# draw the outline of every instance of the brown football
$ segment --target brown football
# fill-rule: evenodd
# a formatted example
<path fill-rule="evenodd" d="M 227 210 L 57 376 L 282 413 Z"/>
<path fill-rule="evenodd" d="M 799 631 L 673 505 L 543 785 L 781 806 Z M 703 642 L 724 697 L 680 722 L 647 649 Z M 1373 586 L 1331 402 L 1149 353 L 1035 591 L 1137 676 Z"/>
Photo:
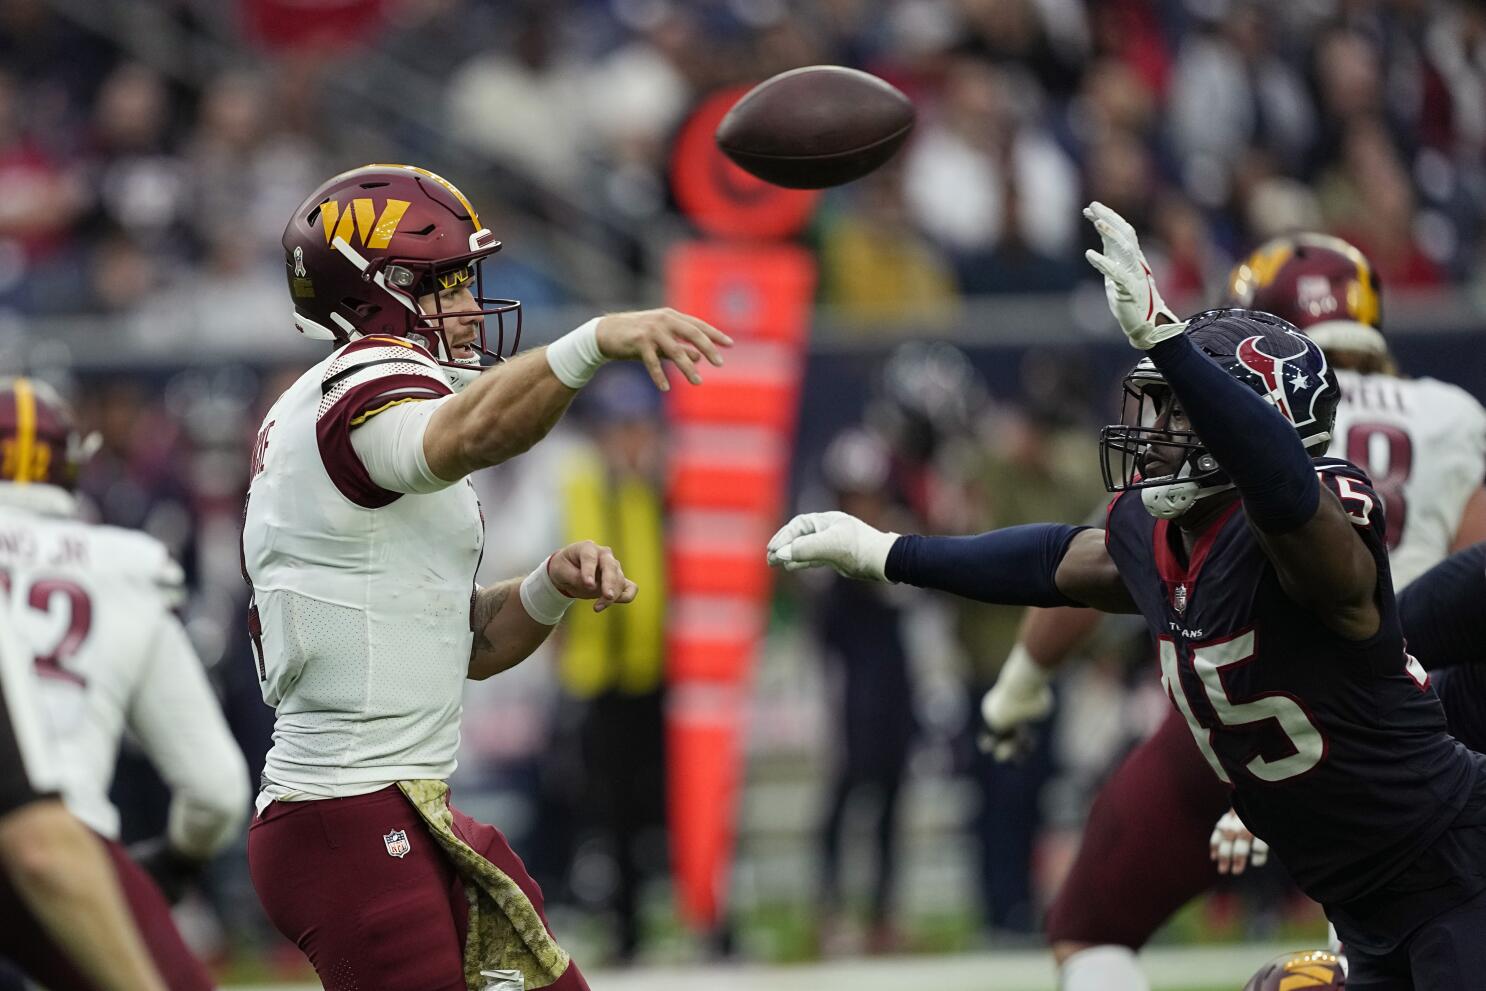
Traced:
<path fill-rule="evenodd" d="M 1286 954 L 1267 963 L 1245 985 L 1244 991 L 1334 991 L 1345 988 L 1345 980 L 1340 961 L 1336 954 L 1326 951 L 1316 950 Z"/>
<path fill-rule="evenodd" d="M 868 73 L 840 66 L 811 66 L 783 72 L 754 87 L 735 104 L 718 126 L 715 140 L 722 151 L 744 170 L 770 183 L 788 188 L 817 189 L 839 185 L 867 174 L 891 158 L 907 138 L 917 117 L 912 103 L 895 87 Z"/>

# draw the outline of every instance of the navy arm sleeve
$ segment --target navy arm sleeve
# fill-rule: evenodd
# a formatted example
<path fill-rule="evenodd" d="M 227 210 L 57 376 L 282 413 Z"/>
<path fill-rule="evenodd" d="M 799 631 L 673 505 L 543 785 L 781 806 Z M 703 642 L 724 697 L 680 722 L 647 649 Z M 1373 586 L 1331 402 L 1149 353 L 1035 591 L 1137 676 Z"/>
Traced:
<path fill-rule="evenodd" d="M 895 541 L 886 560 L 885 575 L 889 581 L 946 591 L 971 599 L 999 604 L 1037 606 L 1083 606 L 1057 589 L 1056 572 L 1073 538 L 1087 527 L 1058 524 L 1032 524 L 996 530 L 974 536 L 902 536 Z"/>
<path fill-rule="evenodd" d="M 1203 354 L 1183 334 L 1157 343 L 1148 353 L 1176 395 L 1201 442 L 1228 475 L 1241 494 L 1249 520 L 1262 531 L 1278 534 L 1296 529 L 1313 518 L 1321 498 L 1311 460 L 1293 427 L 1274 409 Z"/>
<path fill-rule="evenodd" d="M 1486 661 L 1486 543 L 1479 543 L 1452 555 L 1410 583 L 1397 597 L 1398 612 L 1408 651 L 1430 670 L 1462 664 L 1476 664 Z"/>

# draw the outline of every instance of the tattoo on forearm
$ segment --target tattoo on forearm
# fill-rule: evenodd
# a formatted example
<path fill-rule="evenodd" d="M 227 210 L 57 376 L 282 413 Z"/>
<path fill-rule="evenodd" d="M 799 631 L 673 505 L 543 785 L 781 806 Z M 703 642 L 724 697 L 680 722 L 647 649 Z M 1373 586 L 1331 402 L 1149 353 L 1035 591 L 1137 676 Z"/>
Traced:
<path fill-rule="evenodd" d="M 516 591 L 520 583 L 520 579 L 511 579 L 480 589 L 474 597 L 471 612 L 471 627 L 474 637 L 472 651 L 477 652 L 491 650 L 494 646 L 486 634 L 486 629 L 512 593 Z"/>

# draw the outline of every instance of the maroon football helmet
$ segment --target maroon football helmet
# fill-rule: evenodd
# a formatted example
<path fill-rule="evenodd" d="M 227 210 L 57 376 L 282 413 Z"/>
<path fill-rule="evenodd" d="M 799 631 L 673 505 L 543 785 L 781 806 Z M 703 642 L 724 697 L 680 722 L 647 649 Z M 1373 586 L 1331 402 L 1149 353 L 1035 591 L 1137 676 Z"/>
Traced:
<path fill-rule="evenodd" d="M 518 348 L 521 329 L 521 304 L 517 300 L 490 298 L 484 294 L 482 262 L 503 246 L 481 223 L 470 201 L 450 182 L 420 167 L 394 164 L 372 164 L 334 176 L 298 206 L 282 237 L 296 329 L 311 338 L 340 342 L 375 334 L 412 338 L 447 369 L 456 391 L 481 371 L 487 358 L 499 362 Z M 475 315 L 497 318 L 497 346 L 490 350 L 482 318 L 473 358 L 456 358 L 444 329 L 444 320 Z M 473 280 L 476 309 L 444 312 L 438 295 Z M 434 294 L 435 312 L 423 313 L 416 300 L 426 294 Z M 512 325 L 511 349 L 505 352 L 508 317 Z"/>
<path fill-rule="evenodd" d="M 1340 991 L 1346 987 L 1346 974 L 1341 960 L 1337 954 L 1327 951 L 1315 950 L 1285 954 L 1264 965 L 1244 986 L 1244 991 L 1334 991 Z"/>
<path fill-rule="evenodd" d="M 1339 238 L 1317 233 L 1299 233 L 1275 238 L 1262 245 L 1234 268 L 1228 280 L 1226 305 L 1270 312 L 1292 323 L 1324 348 L 1380 353 L 1387 353 L 1381 330 L 1381 287 L 1372 264 L 1358 248 Z"/>
<path fill-rule="evenodd" d="M 76 428 L 70 407 L 49 384 L 34 379 L 17 377 L 0 380 L 0 482 L 21 486 L 50 485 L 70 491 L 75 488 L 79 469 L 97 449 L 101 440 L 96 433 L 83 437 Z"/>

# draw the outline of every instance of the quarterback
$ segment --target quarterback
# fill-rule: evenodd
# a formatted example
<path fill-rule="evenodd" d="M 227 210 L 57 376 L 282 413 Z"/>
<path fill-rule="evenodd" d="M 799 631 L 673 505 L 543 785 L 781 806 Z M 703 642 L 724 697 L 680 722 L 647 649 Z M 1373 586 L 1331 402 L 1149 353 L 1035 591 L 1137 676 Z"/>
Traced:
<path fill-rule="evenodd" d="M 1325 455 L 1340 391 L 1321 348 L 1278 316 L 1242 309 L 1215 309 L 1178 322 L 1159 297 L 1134 232 L 1119 216 L 1096 202 L 1085 211 L 1104 243 L 1087 258 L 1104 277 L 1109 304 L 1131 345 L 1145 355 L 1125 379 L 1126 414 L 1100 434 L 1106 484 L 1115 493 L 1102 530 L 1049 524 L 1010 528 L 973 537 L 920 537 L 881 533 L 844 514 L 806 514 L 784 527 L 768 544 L 770 562 L 792 568 L 827 565 L 853 577 L 906 582 L 1006 604 L 1084 606 L 1143 615 L 1156 646 L 1163 682 L 1213 779 L 1231 786 L 1237 812 L 1274 848 L 1303 890 L 1322 904 L 1349 948 L 1355 987 L 1451 989 L 1486 965 L 1479 933 L 1486 920 L 1486 880 L 1475 867 L 1486 852 L 1486 760 L 1448 736 L 1443 709 L 1421 666 L 1405 652 L 1387 559 L 1385 510 L 1364 471 Z"/>
<path fill-rule="evenodd" d="M 518 972 L 525 987 L 585 988 L 583 976 L 547 929 L 541 894 L 500 832 L 453 809 L 445 782 L 455 767 L 463 680 L 487 678 L 520 662 L 543 641 L 574 598 L 595 600 L 595 611 L 634 600 L 637 590 L 608 549 L 585 541 L 557 550 L 527 577 L 480 589 L 473 584 L 485 537 L 482 512 L 468 474 L 520 454 L 547 433 L 585 382 L 609 359 L 640 359 L 662 390 L 668 387 L 661 362 L 668 359 L 694 384 L 702 357 L 716 365 L 729 338 L 702 322 L 667 309 L 594 318 L 548 347 L 505 360 L 506 331 L 519 343 L 520 303 L 485 297 L 482 263 L 502 247 L 458 188 L 428 170 L 399 165 L 370 165 L 336 176 L 312 193 L 290 218 L 283 240 L 294 323 L 301 333 L 334 343 L 331 353 L 292 384 L 267 412 L 254 445 L 243 535 L 243 567 L 253 593 L 249 619 L 264 700 L 276 709 L 275 730 L 248 839 L 252 880 L 271 921 L 303 950 L 330 991 L 450 991 L 485 987 L 481 971 Z M 486 343 L 487 318 L 500 332 L 493 352 Z"/>

